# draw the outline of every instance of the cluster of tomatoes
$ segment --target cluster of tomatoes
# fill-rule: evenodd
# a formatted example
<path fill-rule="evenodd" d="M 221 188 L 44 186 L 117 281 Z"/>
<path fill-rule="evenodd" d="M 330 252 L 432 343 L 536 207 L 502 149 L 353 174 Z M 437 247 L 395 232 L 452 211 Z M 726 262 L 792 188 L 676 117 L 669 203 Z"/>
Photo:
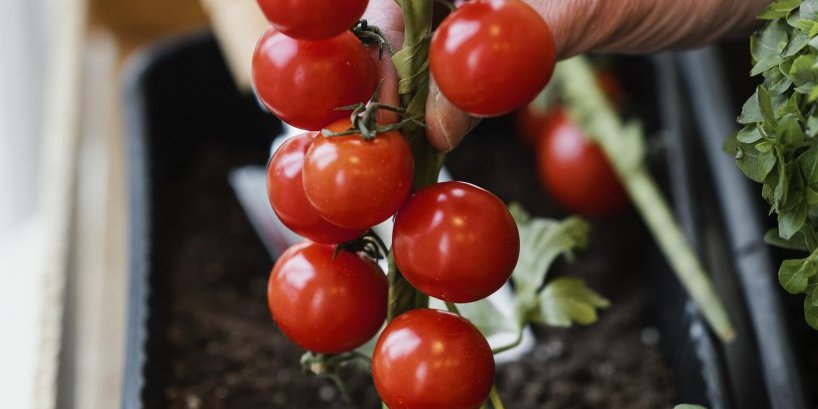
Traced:
<path fill-rule="evenodd" d="M 283 121 L 308 131 L 287 141 L 274 154 L 268 166 L 268 197 L 275 212 L 285 225 L 308 240 L 284 251 L 271 272 L 268 287 L 268 304 L 273 317 L 281 330 L 302 348 L 325 355 L 354 350 L 375 336 L 386 321 L 389 285 L 376 260 L 379 241 L 370 228 L 394 216 L 392 250 L 397 267 L 412 286 L 424 294 L 451 303 L 468 303 L 488 297 L 508 280 L 516 264 L 520 248 L 518 228 L 504 203 L 490 192 L 463 182 L 436 183 L 411 193 L 415 165 L 405 136 L 395 127 L 379 128 L 338 107 L 365 105 L 377 88 L 377 61 L 350 29 L 360 19 L 368 0 L 337 0 L 331 7 L 314 1 L 258 0 L 272 26 L 262 35 L 253 58 L 253 81 L 260 100 Z M 534 10 L 519 0 L 478 0 L 467 4 L 445 18 L 431 42 L 430 68 L 446 98 L 474 115 L 490 116 L 508 112 L 529 102 L 550 78 L 554 63 L 554 47 L 549 28 Z M 473 324 L 458 315 L 433 309 L 417 309 L 401 314 L 387 324 L 378 338 L 371 363 L 376 390 L 391 409 L 429 408 L 472 409 L 482 405 L 494 385 L 494 358 L 489 344 Z M 508 41 L 496 35 L 497 30 L 513 33 L 517 38 L 539 36 L 529 41 Z M 499 64 L 512 64 L 502 75 L 490 70 Z M 486 22 L 475 31 L 473 22 Z M 497 89 L 509 90 L 498 97 Z"/>

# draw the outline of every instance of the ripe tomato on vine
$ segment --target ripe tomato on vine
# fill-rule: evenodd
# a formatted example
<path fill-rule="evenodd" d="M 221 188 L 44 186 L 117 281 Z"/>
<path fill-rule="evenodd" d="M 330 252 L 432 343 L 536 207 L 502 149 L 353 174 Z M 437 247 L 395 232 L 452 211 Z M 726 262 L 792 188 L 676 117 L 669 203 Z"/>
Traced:
<path fill-rule="evenodd" d="M 350 135 L 332 136 L 319 135 L 306 153 L 303 175 L 304 190 L 311 204 L 322 217 L 334 224 L 352 229 L 367 229 L 387 219 L 395 213 L 407 198 L 411 189 L 414 167 L 411 151 L 403 135 L 398 131 L 379 132 L 374 138 L 366 139 L 354 130 Z M 329 126 L 326 130 L 337 133 L 348 131 L 352 125 L 350 119 L 343 119 Z"/>
<path fill-rule="evenodd" d="M 334 244 L 346 242 L 360 236 L 364 233 L 364 229 L 348 229 L 333 224 L 322 218 L 309 202 L 304 192 L 302 171 L 306 152 L 312 144 L 316 133 L 308 132 L 294 137 L 286 142 L 275 152 L 268 165 L 267 180 L 268 198 L 275 213 L 284 224 L 296 233 L 308 239 L 319 243 Z"/>
<path fill-rule="evenodd" d="M 516 224 L 504 203 L 490 192 L 473 185 L 461 182 L 445 182 L 429 186 L 412 195 L 398 213 L 393 231 L 393 247 L 396 263 L 406 279 L 421 292 L 446 301 L 462 303 L 471 302 L 484 298 L 496 291 L 508 280 L 517 262 L 520 246 L 520 239 Z"/>
<path fill-rule="evenodd" d="M 372 373 L 376 388 L 384 403 L 391 409 L 477 409 L 485 402 L 492 388 L 494 379 L 495 363 L 489 344 L 477 328 L 465 319 L 454 314 L 430 309 L 416 309 L 398 316 L 384 330 L 377 343 L 372 357 Z"/>
<path fill-rule="evenodd" d="M 274 28 L 290 37 L 305 40 L 319 40 L 333 37 L 353 27 L 361 17 L 367 6 L 369 0 L 301 0 L 297 1 L 283 0 L 258 0 L 258 4 L 265 16 Z"/>
<path fill-rule="evenodd" d="M 327 354 L 335 354 L 355 349 L 373 337 L 381 327 L 386 316 L 388 283 L 385 276 L 376 263 L 348 251 L 341 251 L 336 254 L 334 246 L 305 242 L 289 248 L 278 260 L 270 275 L 267 292 L 269 309 L 279 327 L 293 342 L 310 351 Z"/>
<path fill-rule="evenodd" d="M 368 101 L 377 84 L 377 78 L 375 62 L 357 37 L 348 31 L 326 40 L 312 41 L 293 39 L 271 28 L 263 34 L 256 47 L 252 63 L 252 76 L 257 95 L 267 108 L 283 121 L 295 127 L 308 130 L 318 130 L 337 120 L 349 115 L 349 111 L 339 110 L 338 108 Z"/>
<path fill-rule="evenodd" d="M 462 110 L 476 116 L 488 117 L 501 115 L 527 104 L 540 92 L 550 79 L 556 63 L 556 46 L 549 26 L 533 8 L 520 0 L 476 0 L 464 4 L 445 19 L 432 38 L 429 57 L 432 76 L 443 94 L 450 102 Z"/>

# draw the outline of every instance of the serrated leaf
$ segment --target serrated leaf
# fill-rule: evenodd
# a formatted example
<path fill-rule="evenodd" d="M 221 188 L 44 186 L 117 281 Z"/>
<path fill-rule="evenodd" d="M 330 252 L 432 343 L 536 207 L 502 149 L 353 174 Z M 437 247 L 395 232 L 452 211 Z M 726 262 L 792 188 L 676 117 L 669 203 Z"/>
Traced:
<path fill-rule="evenodd" d="M 739 144 L 737 158 L 736 160 L 739 167 L 744 173 L 748 177 L 753 180 L 760 183 L 764 181 L 767 176 L 776 165 L 776 157 L 771 151 L 765 152 L 759 152 L 753 145 L 745 144 Z"/>
<path fill-rule="evenodd" d="M 575 323 L 583 325 L 588 325 L 597 321 L 597 309 L 607 308 L 610 304 L 608 300 L 586 286 L 585 282 L 581 279 L 568 277 L 561 277 L 549 283 L 539 295 L 539 309 L 532 317 L 533 321 L 552 326 L 567 327 Z"/>
<path fill-rule="evenodd" d="M 800 251 L 809 251 L 809 248 L 806 242 L 804 235 L 799 232 L 794 235 L 789 239 L 783 239 L 780 234 L 777 228 L 773 228 L 765 233 L 764 238 L 765 243 L 782 248 Z"/>
<path fill-rule="evenodd" d="M 559 255 L 569 253 L 574 250 L 583 248 L 587 245 L 589 226 L 587 222 L 578 217 L 570 217 L 562 221 L 558 221 L 536 218 L 530 218 L 523 222 L 518 222 L 518 228 L 520 236 L 520 256 L 511 278 L 515 285 L 518 293 L 527 293 L 532 296 L 543 284 L 549 267 Z"/>
<path fill-rule="evenodd" d="M 810 258 L 804 259 L 796 259 L 784 260 L 781 265 L 778 274 L 780 284 L 786 291 L 792 294 L 799 294 L 805 292 L 810 278 L 818 272 L 818 265 Z"/>
<path fill-rule="evenodd" d="M 742 128 L 736 135 L 736 137 L 739 142 L 750 144 L 758 141 L 763 137 L 757 126 L 752 125 Z"/>
<path fill-rule="evenodd" d="M 801 2 L 800 0 L 777 0 L 772 3 L 759 15 L 759 19 L 769 20 L 782 18 L 787 16 L 791 11 L 798 7 Z"/>

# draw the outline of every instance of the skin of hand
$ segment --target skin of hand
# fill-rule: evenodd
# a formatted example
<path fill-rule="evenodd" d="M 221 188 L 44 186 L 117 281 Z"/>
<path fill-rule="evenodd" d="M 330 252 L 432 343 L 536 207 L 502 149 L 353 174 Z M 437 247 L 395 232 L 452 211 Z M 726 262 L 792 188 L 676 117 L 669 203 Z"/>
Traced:
<path fill-rule="evenodd" d="M 643 54 L 665 49 L 695 47 L 729 36 L 748 32 L 756 23 L 755 18 L 772 0 L 526 0 L 548 23 L 554 35 L 559 58 L 565 58 L 591 51 L 636 54 Z M 437 88 L 432 77 L 426 111 L 427 136 L 432 146 L 441 151 L 451 151 L 479 121 L 451 105 Z M 363 17 L 381 29 L 394 49 L 400 49 L 403 39 L 403 21 L 400 9 L 394 0 L 371 0 Z M 398 103 L 397 75 L 390 59 L 383 58 L 380 68 L 380 76 L 385 80 L 381 94 L 384 102 L 394 104 Z"/>

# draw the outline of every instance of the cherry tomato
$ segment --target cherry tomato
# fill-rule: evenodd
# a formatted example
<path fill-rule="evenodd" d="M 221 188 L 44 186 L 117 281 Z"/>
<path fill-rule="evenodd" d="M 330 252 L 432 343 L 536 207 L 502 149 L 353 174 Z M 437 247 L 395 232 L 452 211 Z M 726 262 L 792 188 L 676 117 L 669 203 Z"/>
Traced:
<path fill-rule="evenodd" d="M 377 342 L 372 359 L 372 372 L 376 389 L 386 405 L 391 409 L 475 409 L 480 407 L 489 395 L 494 380 L 495 364 L 491 349 L 487 341 L 471 323 L 456 315 L 441 311 L 428 309 L 416 309 L 400 315 L 387 326 Z"/>
<path fill-rule="evenodd" d="M 258 0 L 258 4 L 269 21 L 275 29 L 291 37 L 306 40 L 317 40 L 330 38 L 350 29 L 359 21 L 368 4 L 368 0 Z"/>
<path fill-rule="evenodd" d="M 543 139 L 538 150 L 538 166 L 540 177 L 548 191 L 570 211 L 589 216 L 609 215 L 624 209 L 629 202 L 627 194 L 620 182 L 602 150 L 584 136 L 582 130 L 562 111 L 556 111 L 543 132 Z"/>
<path fill-rule="evenodd" d="M 268 304 L 273 318 L 283 333 L 301 347 L 318 353 L 333 354 L 355 349 L 373 337 L 383 324 L 386 315 L 388 284 L 384 274 L 375 263 L 350 252 L 342 251 L 333 258 L 334 246 L 305 242 L 293 246 L 283 253 L 273 268 L 268 284 Z"/>
<path fill-rule="evenodd" d="M 549 26 L 535 10 L 520 0 L 475 0 L 464 5 L 447 17 L 437 30 L 431 42 L 430 55 L 431 72 L 443 95 L 458 108 L 473 115 L 486 117 L 504 114 L 522 106 L 533 100 L 551 78 L 556 62 L 555 44 Z"/>
<path fill-rule="evenodd" d="M 269 28 L 261 37 L 253 56 L 252 73 L 256 92 L 267 108 L 282 120 L 300 129 L 317 130 L 351 113 L 336 108 L 368 101 L 376 86 L 376 70 L 375 63 L 359 40 L 350 31 L 326 40 L 314 41 L 296 40 Z"/>
<path fill-rule="evenodd" d="M 509 278 L 517 262 L 520 246 L 519 235 L 515 222 L 502 201 L 488 191 L 467 183 L 459 182 L 445 182 L 429 186 L 412 195 L 397 215 L 393 231 L 393 248 L 397 265 L 407 280 L 416 288 L 427 295 L 447 301 L 462 303 L 472 302 L 486 297 L 501 287 Z"/>
<path fill-rule="evenodd" d="M 334 224 L 352 229 L 367 229 L 387 219 L 394 214 L 407 198 L 411 188 L 414 166 L 409 146 L 400 132 L 392 131 L 379 134 L 373 139 L 365 141 L 359 133 L 346 136 L 325 137 L 319 134 L 307 152 L 303 172 L 303 180 L 306 196 L 312 205 L 322 217 Z M 332 124 L 328 129 L 334 132 L 346 131 L 351 125 L 348 118 Z"/>
<path fill-rule="evenodd" d="M 268 198 L 275 213 L 284 224 L 296 233 L 312 241 L 327 244 L 335 244 L 345 242 L 360 236 L 365 232 L 360 229 L 356 230 L 343 228 L 332 224 L 320 217 L 308 201 L 304 192 L 302 174 L 305 153 L 313 141 L 314 133 L 303 133 L 285 142 L 274 154 L 268 166 L 267 181 Z"/>
<path fill-rule="evenodd" d="M 524 142 L 529 146 L 534 147 L 538 146 L 541 139 L 544 134 L 543 130 L 555 114 L 555 110 L 545 104 L 539 103 L 541 101 L 536 101 L 518 110 L 515 115 L 515 119 L 518 130 Z M 597 82 L 600 87 L 611 103 L 616 107 L 620 107 L 624 104 L 625 96 L 624 88 L 616 74 L 611 71 L 602 69 L 595 72 Z"/>

